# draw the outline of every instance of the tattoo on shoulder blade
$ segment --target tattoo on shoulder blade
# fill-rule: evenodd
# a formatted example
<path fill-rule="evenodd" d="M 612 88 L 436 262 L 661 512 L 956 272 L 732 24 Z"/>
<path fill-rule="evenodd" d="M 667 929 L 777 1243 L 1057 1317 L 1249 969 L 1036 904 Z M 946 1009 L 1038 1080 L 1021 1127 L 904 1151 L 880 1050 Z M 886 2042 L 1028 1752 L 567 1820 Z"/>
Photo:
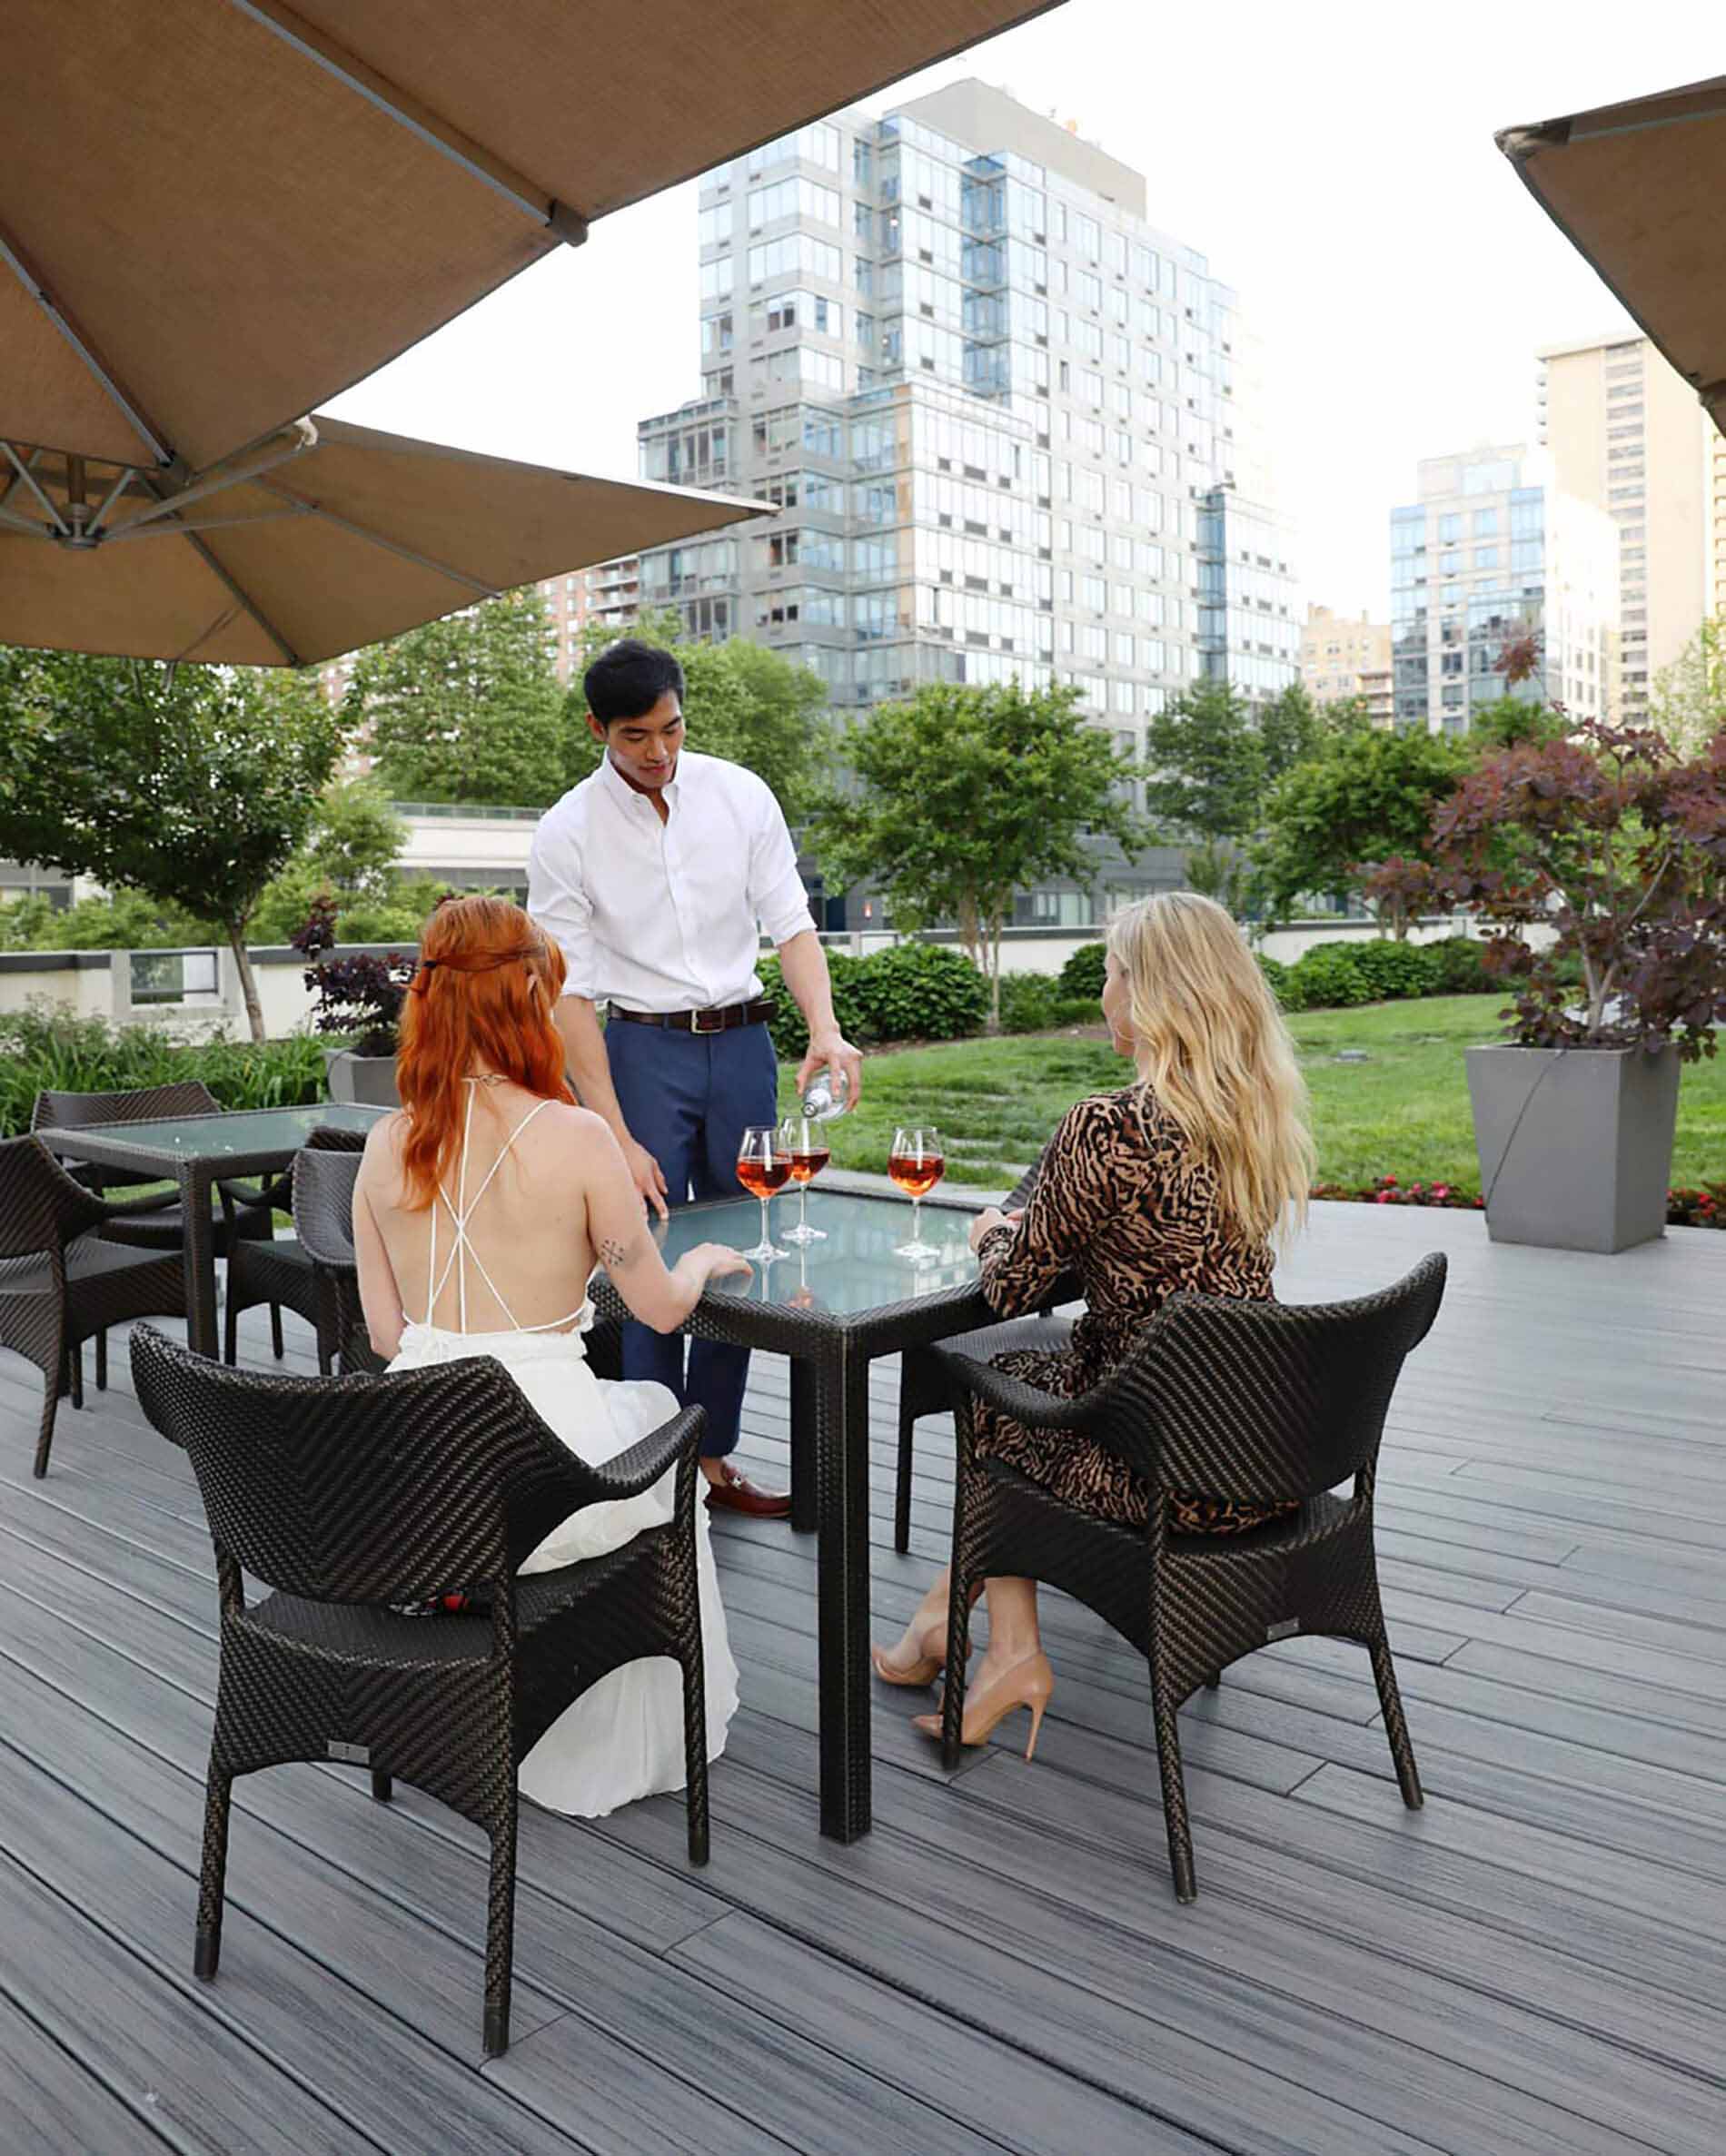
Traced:
<path fill-rule="evenodd" d="M 608 1271 L 614 1271 L 628 1262 L 633 1254 L 633 1250 L 614 1238 L 603 1238 L 599 1244 L 599 1256 Z"/>

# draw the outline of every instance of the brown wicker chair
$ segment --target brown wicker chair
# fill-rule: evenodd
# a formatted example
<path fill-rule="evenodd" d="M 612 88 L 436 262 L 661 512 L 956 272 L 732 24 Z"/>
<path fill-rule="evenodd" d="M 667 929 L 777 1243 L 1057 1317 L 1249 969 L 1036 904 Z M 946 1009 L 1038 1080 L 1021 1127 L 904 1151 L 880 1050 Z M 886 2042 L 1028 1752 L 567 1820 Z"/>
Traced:
<path fill-rule="evenodd" d="M 1423 1800 L 1380 1605 L 1374 1548 L 1374 1484 L 1384 1421 L 1404 1358 L 1430 1330 L 1443 1296 L 1447 1261 L 1433 1253 L 1392 1288 L 1346 1303 L 1303 1306 L 1180 1294 L 1152 1320 L 1126 1362 L 1090 1393 L 1070 1401 L 1040 1392 L 990 1367 L 987 1358 L 1019 1341 L 1016 1328 L 989 1329 L 937 1350 L 961 1398 L 944 1718 L 944 1759 L 958 1765 L 970 1602 L 974 1586 L 992 1575 L 1027 1577 L 1058 1586 L 1096 1612 L 1146 1657 L 1171 1863 L 1178 1899 L 1197 1894 L 1175 1718 L 1182 1702 L 1238 1657 L 1300 1632 L 1355 1638 L 1367 1646 L 1404 1802 L 1417 1808 Z M 1071 1507 L 999 1460 L 973 1451 L 972 1402 L 980 1399 L 1028 1426 L 1090 1436 L 1134 1470 L 1153 1492 L 1147 1530 L 1136 1530 Z M 1299 1514 L 1238 1537 L 1185 1535 L 1171 1531 L 1169 1498 L 1190 1490 L 1250 1502 L 1300 1499 Z M 1349 1497 L 1328 1494 L 1352 1477 Z"/>
<path fill-rule="evenodd" d="M 0 1345 L 22 1354 L 44 1372 L 45 1398 L 33 1471 L 38 1479 L 46 1474 L 60 1395 L 69 1390 L 74 1408 L 83 1405 L 82 1345 L 91 1336 L 98 1340 L 97 1382 L 105 1383 L 105 1328 L 143 1315 L 184 1315 L 184 1274 L 179 1255 L 126 1248 L 94 1233 L 108 1216 L 104 1201 L 74 1182 L 38 1139 L 28 1135 L 0 1143 Z"/>
<path fill-rule="evenodd" d="M 286 1306 L 312 1326 L 317 1335 L 319 1368 L 323 1375 L 331 1375 L 337 1322 L 333 1283 L 315 1267 L 311 1254 L 296 1236 L 258 1241 L 244 1239 L 242 1210 L 227 1186 L 221 1192 L 228 1250 L 224 1292 L 224 1360 L 232 1366 L 237 1360 L 237 1320 L 243 1310 L 266 1303 L 270 1306 L 273 1353 L 280 1360 L 284 1351 L 280 1311 Z M 366 1132 L 323 1125 L 311 1132 L 303 1151 L 352 1156 L 363 1152 Z M 284 1210 L 292 1207 L 294 1184 L 292 1172 L 272 1180 L 256 1202 Z"/>
<path fill-rule="evenodd" d="M 203 1082 L 190 1079 L 151 1088 L 92 1093 L 45 1090 L 36 1093 L 30 1129 L 80 1128 L 107 1123 L 137 1123 L 223 1113 L 222 1105 Z M 181 1204 L 174 1192 L 158 1192 L 104 1202 L 108 1210 L 101 1229 L 104 1239 L 145 1249 L 179 1251 L 184 1240 Z M 217 1184 L 223 1202 L 223 1218 L 213 1223 L 214 1254 L 228 1256 L 234 1238 L 267 1241 L 273 1231 L 267 1192 L 240 1181 Z M 78 1162 L 66 1167 L 73 1179 L 99 1195 L 123 1179 L 115 1170 Z"/>
<path fill-rule="evenodd" d="M 190 1454 L 214 1544 L 221 1610 L 221 1663 L 207 1792 L 193 1970 L 213 1979 L 219 1964 L 231 1785 L 236 1775 L 291 1761 L 342 1760 L 370 1768 L 374 1796 L 387 1801 L 398 1775 L 480 1825 L 491 1840 L 483 2040 L 490 2055 L 510 2041 L 518 1765 L 560 1713 L 611 1669 L 644 1657 L 670 1656 L 683 1671 L 689 1858 L 706 1862 L 709 1833 L 704 1685 L 696 1561 L 697 1462 L 705 1412 L 689 1408 L 603 1467 L 584 1464 L 543 1425 L 498 1362 L 481 1358 L 382 1377 L 312 1379 L 227 1370 L 140 1326 L 131 1342 L 136 1394 L 152 1424 Z M 674 1518 L 595 1560 L 517 1579 L 520 1563 L 571 1511 L 638 1494 L 676 1467 Z M 403 1615 L 452 1588 L 466 1591 L 475 1615 Z M 242 1570 L 273 1590 L 249 1607 Z"/>
<path fill-rule="evenodd" d="M 894 1546 L 900 1554 L 908 1549 L 916 1421 L 926 1416 L 951 1412 L 958 1404 L 947 1371 L 932 1345 L 910 1348 L 901 1355 L 900 1369 Z M 1058 1303 L 1077 1300 L 1083 1291 L 1076 1279 L 1060 1283 L 1039 1317 L 1024 1320 L 1011 1343 L 1015 1348 L 1057 1349 L 1066 1345 L 1071 1332 L 1071 1322 L 1050 1315 Z M 1004 1211 L 1021 1210 L 1029 1203 L 1041 1167 L 1046 1146 L 1005 1201 Z"/>

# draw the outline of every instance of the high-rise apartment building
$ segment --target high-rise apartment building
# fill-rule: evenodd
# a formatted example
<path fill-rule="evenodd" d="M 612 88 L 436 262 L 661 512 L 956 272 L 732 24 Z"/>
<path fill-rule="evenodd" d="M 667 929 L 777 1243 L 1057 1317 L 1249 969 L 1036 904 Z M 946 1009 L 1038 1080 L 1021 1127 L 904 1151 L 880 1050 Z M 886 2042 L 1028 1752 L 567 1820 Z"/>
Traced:
<path fill-rule="evenodd" d="M 696 634 L 754 636 L 818 671 L 840 711 L 908 693 L 926 680 L 1071 679 L 1124 748 L 1141 749 L 1145 718 L 1201 672 L 1227 670 L 1250 694 L 1270 694 L 1295 677 L 1295 615 L 1287 542 L 1265 508 L 1264 457 L 1236 374 L 1246 351 L 1235 294 L 1213 276 L 1204 257 L 1146 223 L 1143 176 L 1002 93 L 969 80 L 876 118 L 854 110 L 805 128 L 709 174 L 699 197 L 703 398 L 640 427 L 643 476 L 767 497 L 780 506 L 771 523 L 643 555 L 641 602 L 678 604 Z"/>
<path fill-rule="evenodd" d="M 585 630 L 592 629 L 620 636 L 640 608 L 640 561 L 637 556 L 629 556 L 542 581 L 540 588 L 545 598 L 550 618 L 554 662 L 560 679 L 568 684 L 580 668 Z"/>
<path fill-rule="evenodd" d="M 1618 529 L 1606 511 L 1559 490 L 1546 451 L 1496 445 L 1420 462 L 1417 502 L 1391 511 L 1394 711 L 1397 724 L 1428 723 L 1433 730 L 1464 731 L 1473 711 L 1511 693 L 1562 703 L 1575 720 L 1610 716 L 1619 598 Z M 1512 692 L 1502 667 L 1507 651 L 1529 637 L 1534 639 L 1536 671 Z"/>
<path fill-rule="evenodd" d="M 1652 679 L 1675 659 L 1726 597 L 1726 444 L 1691 386 L 1643 336 L 1554 346 L 1540 352 L 1540 437 L 1551 454 L 1557 482 L 1565 492 L 1606 512 L 1618 528 L 1621 553 L 1620 712 L 1630 722 L 1645 716 Z"/>
<path fill-rule="evenodd" d="M 1390 623 L 1374 623 L 1364 612 L 1358 618 L 1340 616 L 1328 607 L 1311 605 L 1300 638 L 1300 672 L 1302 682 L 1316 704 L 1359 698 L 1375 723 L 1387 722 L 1394 717 L 1392 631 Z"/>

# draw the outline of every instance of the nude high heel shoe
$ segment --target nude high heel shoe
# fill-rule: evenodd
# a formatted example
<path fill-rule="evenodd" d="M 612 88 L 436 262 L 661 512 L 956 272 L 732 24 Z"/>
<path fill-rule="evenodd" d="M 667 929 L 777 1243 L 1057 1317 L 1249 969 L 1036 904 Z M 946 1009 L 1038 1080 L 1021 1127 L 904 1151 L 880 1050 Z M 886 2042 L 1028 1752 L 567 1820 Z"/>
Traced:
<path fill-rule="evenodd" d="M 1031 1712 L 1031 1726 L 1024 1757 L 1028 1761 L 1033 1757 L 1043 1715 L 1053 1691 L 1053 1671 L 1046 1655 L 1039 1651 L 1011 1666 L 991 1684 L 975 1690 L 967 1699 L 961 1727 L 961 1743 L 967 1747 L 981 1746 L 1005 1716 L 1024 1706 Z M 914 1727 L 939 1742 L 942 1736 L 942 1717 L 939 1714 L 914 1716 Z"/>
<path fill-rule="evenodd" d="M 871 1661 L 876 1673 L 884 1682 L 899 1686 L 926 1688 L 945 1666 L 947 1622 L 944 1615 L 936 1626 L 929 1627 L 919 1637 L 918 1644 L 924 1650 L 914 1664 L 902 1670 L 894 1668 L 886 1660 L 887 1650 L 878 1646 L 871 1646 Z M 936 1651 L 928 1651 L 927 1643 L 930 1639 L 937 1642 Z M 972 1644 L 967 1638 L 967 1660 L 972 1649 Z"/>

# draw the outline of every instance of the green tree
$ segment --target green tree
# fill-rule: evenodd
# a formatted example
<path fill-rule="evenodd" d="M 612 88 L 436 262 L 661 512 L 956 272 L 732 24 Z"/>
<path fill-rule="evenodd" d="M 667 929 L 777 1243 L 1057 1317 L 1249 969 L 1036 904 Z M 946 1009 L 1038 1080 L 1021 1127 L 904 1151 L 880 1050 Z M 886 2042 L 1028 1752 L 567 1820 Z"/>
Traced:
<path fill-rule="evenodd" d="M 1319 707 L 1298 682 L 1263 706 L 1254 707 L 1226 681 L 1205 678 L 1174 697 L 1146 727 L 1146 810 L 1171 840 L 1187 843 L 1185 865 L 1188 885 L 1238 912 L 1252 895 L 1253 876 L 1245 848 L 1262 827 L 1266 796 L 1286 771 L 1316 754 L 1332 736 L 1365 726 L 1364 710 L 1354 702 Z"/>
<path fill-rule="evenodd" d="M 1433 808 L 1453 791 L 1471 758 L 1466 747 L 1418 726 L 1405 729 L 1346 730 L 1334 735 L 1316 756 L 1289 769 L 1269 794 L 1265 806 L 1265 833 L 1254 850 L 1264 892 L 1273 911 L 1280 914 L 1303 894 L 1346 894 L 1360 888 L 1364 871 L 1394 856 L 1426 859 Z M 1380 907 L 1380 925 L 1404 935 L 1407 925 L 1400 908 L 1387 903 Z"/>
<path fill-rule="evenodd" d="M 386 792 L 374 780 L 364 779 L 327 787 L 321 800 L 306 849 L 310 861 L 322 873 L 337 901 L 351 905 L 362 900 L 382 901 L 390 895 L 395 866 L 409 834 L 405 821 L 396 813 Z"/>
<path fill-rule="evenodd" d="M 566 785 L 563 697 L 551 657 L 550 619 L 543 594 L 528 586 L 362 652 L 348 691 L 345 712 L 352 727 L 369 727 L 380 784 L 394 799 L 540 807 L 551 805 Z"/>
<path fill-rule="evenodd" d="M 120 889 L 108 895 L 87 897 L 68 907 L 57 907 L 38 893 L 0 905 L 0 949 L 40 951 L 64 950 L 113 950 L 169 947 L 203 940 L 208 925 L 177 905 L 163 904 L 136 890 Z"/>
<path fill-rule="evenodd" d="M 999 1024 L 999 942 L 1017 893 L 1054 875 L 1088 876 L 1095 867 L 1082 842 L 1086 834 L 1114 837 L 1130 857 L 1148 836 L 1123 793 L 1136 768 L 1078 710 L 1078 691 L 1067 686 L 1031 690 L 1017 682 L 984 687 L 930 684 L 908 702 L 877 707 L 849 731 L 845 748 L 858 784 L 855 794 L 828 796 L 814 825 L 820 855 L 838 881 L 870 880 L 886 892 L 898 924 L 910 927 L 951 919 L 974 959 L 990 978 L 993 1020 Z"/>
<path fill-rule="evenodd" d="M 681 617 L 674 608 L 649 612 L 629 627 L 628 635 L 675 652 L 686 676 L 685 713 L 689 747 L 743 765 L 769 784 L 791 825 L 800 825 L 814 808 L 828 776 L 832 756 L 832 728 L 827 715 L 828 692 L 819 677 L 775 650 L 738 637 L 718 643 L 685 640 Z M 600 751 L 586 725 L 586 703 L 578 669 L 566 698 L 566 786 L 574 784 L 597 765 Z M 580 638 L 580 668 L 616 638 L 614 631 L 589 628 Z"/>
<path fill-rule="evenodd" d="M 342 722 L 311 675 L 158 664 L 64 654 L 0 651 L 0 726 L 9 751 L 0 769 L 0 852 L 95 878 L 112 889 L 132 888 L 219 926 L 234 955 L 253 1039 L 264 1038 L 261 1007 L 246 947 L 246 930 L 263 891 L 306 836 L 342 746 Z"/>
<path fill-rule="evenodd" d="M 1564 716 L 1537 698 L 1508 696 L 1475 708 L 1470 718 L 1469 739 L 1471 747 L 1485 751 L 1507 749 L 1526 743 L 1534 744 L 1563 737 L 1568 729 Z"/>
<path fill-rule="evenodd" d="M 1700 756 L 1726 726 L 1726 613 L 1704 621 L 1676 660 L 1656 672 L 1649 698 L 1649 721 L 1682 757 Z"/>
<path fill-rule="evenodd" d="M 1146 725 L 1145 803 L 1155 823 L 1180 838 L 1208 842 L 1242 839 L 1255 831 L 1266 782 L 1265 747 L 1245 699 L 1226 681 L 1204 678 L 1170 699 Z"/>

